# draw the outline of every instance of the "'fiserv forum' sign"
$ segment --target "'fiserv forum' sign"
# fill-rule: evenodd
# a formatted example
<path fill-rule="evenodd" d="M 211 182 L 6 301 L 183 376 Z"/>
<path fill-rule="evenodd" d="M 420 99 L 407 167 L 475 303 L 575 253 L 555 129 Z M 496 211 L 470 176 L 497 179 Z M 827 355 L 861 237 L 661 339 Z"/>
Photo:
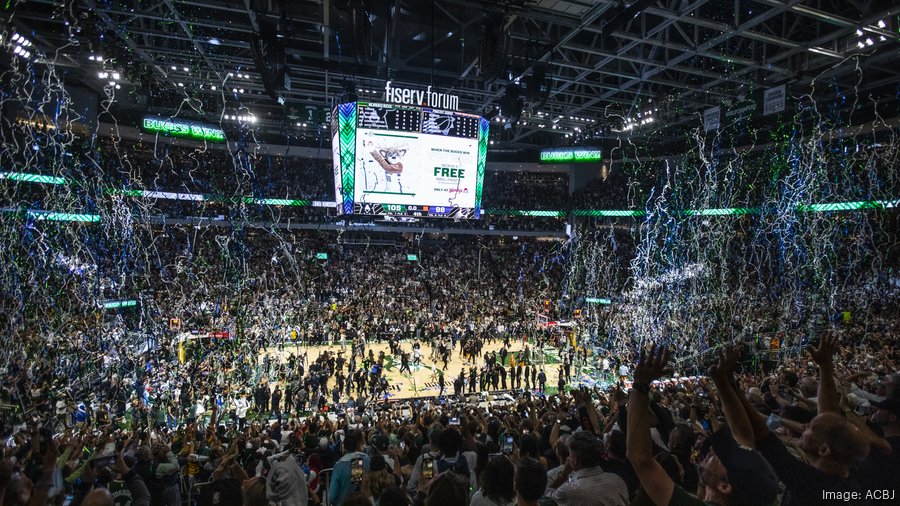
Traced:
<path fill-rule="evenodd" d="M 431 91 L 432 87 L 428 85 L 427 90 L 417 90 L 406 88 L 396 88 L 391 86 L 391 81 L 387 81 L 385 88 L 385 102 L 401 104 L 430 107 L 440 109 L 455 111 L 459 110 L 459 97 L 456 95 L 452 95 Z"/>

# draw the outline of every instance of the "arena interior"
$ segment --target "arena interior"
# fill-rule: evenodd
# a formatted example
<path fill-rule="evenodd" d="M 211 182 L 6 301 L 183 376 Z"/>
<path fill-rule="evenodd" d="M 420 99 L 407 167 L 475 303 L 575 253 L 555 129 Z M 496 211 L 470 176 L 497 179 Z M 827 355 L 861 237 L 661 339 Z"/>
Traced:
<path fill-rule="evenodd" d="M 876 0 L 15 0 L 0 8 L 0 298 L 0 506 L 531 506 L 900 504 L 900 167 L 900 4 Z"/>

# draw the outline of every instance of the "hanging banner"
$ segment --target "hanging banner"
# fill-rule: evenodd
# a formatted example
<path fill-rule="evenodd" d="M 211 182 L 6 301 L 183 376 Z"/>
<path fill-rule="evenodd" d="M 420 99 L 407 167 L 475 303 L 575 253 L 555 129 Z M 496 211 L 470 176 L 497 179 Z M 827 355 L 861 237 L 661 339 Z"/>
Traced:
<path fill-rule="evenodd" d="M 765 90 L 764 97 L 763 114 L 767 115 L 783 111 L 785 107 L 785 95 L 786 93 L 785 84 L 777 87 Z"/>
<path fill-rule="evenodd" d="M 757 107 L 755 102 L 751 100 L 743 100 L 736 103 L 728 109 L 725 115 L 729 121 L 740 120 L 748 117 L 755 112 Z"/>
<path fill-rule="evenodd" d="M 713 130 L 718 130 L 720 123 L 720 107 L 716 106 L 705 110 L 703 114 L 704 131 L 707 132 Z"/>

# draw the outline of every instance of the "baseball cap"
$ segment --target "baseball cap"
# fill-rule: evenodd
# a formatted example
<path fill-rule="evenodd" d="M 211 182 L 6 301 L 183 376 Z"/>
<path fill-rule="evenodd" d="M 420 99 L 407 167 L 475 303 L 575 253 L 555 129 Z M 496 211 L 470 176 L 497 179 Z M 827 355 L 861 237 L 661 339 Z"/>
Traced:
<path fill-rule="evenodd" d="M 881 401 L 874 401 L 870 402 L 870 405 L 889 412 L 894 415 L 900 417 L 900 399 L 892 398 L 887 398 Z"/>
<path fill-rule="evenodd" d="M 389 448 L 390 442 L 389 437 L 383 434 L 378 434 L 373 437 L 372 443 L 374 447 L 381 451 L 385 451 Z"/>
<path fill-rule="evenodd" d="M 718 431 L 711 437 L 711 444 L 717 456 L 727 471 L 729 482 L 732 488 L 732 493 L 730 497 L 730 504 L 742 506 L 774 504 L 780 491 L 778 478 L 774 470 L 767 460 L 759 453 L 752 449 L 740 446 L 734 439 L 730 430 L 726 428 Z"/>

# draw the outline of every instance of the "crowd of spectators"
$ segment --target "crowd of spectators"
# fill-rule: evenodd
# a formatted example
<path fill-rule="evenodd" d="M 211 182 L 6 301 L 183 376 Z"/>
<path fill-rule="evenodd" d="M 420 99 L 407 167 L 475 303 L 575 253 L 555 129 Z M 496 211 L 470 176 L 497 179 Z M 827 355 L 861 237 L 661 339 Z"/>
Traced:
<path fill-rule="evenodd" d="M 251 149 L 237 148 L 232 152 L 217 146 L 200 149 L 161 142 L 145 142 L 121 140 L 114 143 L 110 138 L 101 138 L 94 155 L 100 172 L 110 178 L 114 187 L 178 193 L 195 193 L 229 197 L 285 198 L 327 201 L 334 201 L 334 176 L 330 161 L 294 156 L 262 155 Z"/>
<path fill-rule="evenodd" d="M 356 504 L 449 506 L 480 505 L 601 505 L 654 504 L 795 505 L 822 504 L 835 500 L 861 504 L 892 503 L 900 473 L 900 375 L 897 368 L 896 319 L 874 319 L 863 334 L 855 327 L 839 327 L 826 333 L 805 353 L 769 366 L 749 359 L 739 345 L 727 346 L 700 376 L 673 375 L 666 348 L 642 347 L 628 374 L 608 387 L 576 387 L 546 396 L 535 389 L 517 390 L 513 399 L 481 401 L 461 394 L 396 403 L 367 402 L 364 396 L 345 404 L 315 404 L 285 391 L 293 387 L 270 375 L 277 388 L 253 395 L 256 408 L 263 401 L 274 411 L 252 413 L 248 397 L 224 403 L 201 401 L 192 417 L 177 422 L 159 407 L 167 396 L 190 396 L 191 384 L 217 383 L 224 393 L 240 378 L 186 365 L 186 386 L 160 385 L 144 407 L 124 377 L 155 377 L 178 363 L 137 364 L 130 373 L 112 348 L 104 370 L 106 379 L 93 406 L 79 405 L 71 413 L 63 400 L 52 401 L 62 387 L 53 381 L 52 365 L 18 356 L 7 364 L 3 400 L 28 406 L 27 416 L 3 427 L 7 444 L 0 470 L 2 504 L 233 504 L 256 505 Z M 124 389 L 146 413 L 122 424 L 104 394 Z M 330 364 L 306 364 L 299 358 L 286 365 L 296 371 Z"/>
<path fill-rule="evenodd" d="M 488 171 L 484 176 L 483 208 L 488 209 L 552 210 L 562 210 L 568 208 L 569 192 L 569 174 L 520 172 Z"/>
<path fill-rule="evenodd" d="M 647 504 L 808 505 L 838 500 L 863 504 L 895 502 L 900 467 L 900 401 L 897 338 L 900 327 L 896 291 L 855 318 L 830 322 L 802 353 L 750 353 L 760 342 L 725 346 L 717 357 L 672 371 L 669 348 L 644 345 L 620 351 L 617 380 L 589 387 L 560 380 L 556 389 L 548 390 L 526 348 L 541 349 L 546 336 L 536 325 L 538 313 L 554 319 L 568 266 L 554 243 L 522 240 L 385 238 L 221 231 L 215 228 L 149 227 L 152 238 L 121 280 L 108 259 L 97 260 L 96 272 L 76 273 L 71 284 L 112 295 L 134 287 L 140 305 L 132 317 L 125 310 L 103 320 L 66 321 L 66 327 L 18 334 L 0 361 L 0 432 L 5 442 L 0 468 L 0 505 L 292 505 L 559 506 Z M 254 175 L 243 169 L 215 172 L 216 163 L 235 163 L 233 154 L 204 156 L 202 163 L 173 147 L 165 156 L 136 161 L 153 190 L 234 193 L 253 185 Z M 471 366 L 444 395 L 391 403 L 383 370 L 385 360 L 445 362 L 457 350 Z M 479 351 L 489 339 L 522 349 L 526 380 L 498 389 L 496 377 L 507 364 Z M 195 186 L 169 186 L 187 169 L 216 175 Z M 346 350 L 309 359 L 304 347 L 326 343 Z M 189 343 L 183 337 L 191 328 L 217 336 Z M 683 329 L 678 353 L 691 352 L 690 329 Z M 370 343 L 389 342 L 390 354 L 375 356 Z M 254 167 L 275 171 L 286 162 L 272 159 Z M 246 180 L 231 181 L 220 174 L 245 174 Z M 306 182 L 289 179 L 284 191 Z M 630 342 L 643 343 L 646 336 L 627 336 Z M 147 150 L 128 149 L 137 158 Z"/>

